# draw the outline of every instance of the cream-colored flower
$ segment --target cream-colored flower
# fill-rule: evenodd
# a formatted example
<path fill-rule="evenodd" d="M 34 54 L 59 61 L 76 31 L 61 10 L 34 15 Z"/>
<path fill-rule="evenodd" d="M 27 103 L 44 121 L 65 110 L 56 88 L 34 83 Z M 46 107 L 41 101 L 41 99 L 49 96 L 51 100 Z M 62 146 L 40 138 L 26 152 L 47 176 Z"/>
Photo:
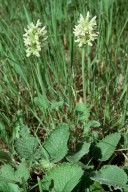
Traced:
<path fill-rule="evenodd" d="M 96 16 L 94 17 L 90 20 L 89 21 L 90 16 L 88 11 L 87 14 L 86 18 L 83 17 L 81 13 L 80 15 L 80 19 L 78 21 L 78 25 L 75 25 L 75 29 L 74 27 L 73 32 L 75 36 L 77 39 L 74 41 L 77 42 L 79 47 L 82 47 L 86 45 L 87 44 L 91 46 L 92 46 L 92 42 L 96 39 L 99 33 L 97 32 L 96 31 L 97 24 L 96 23 Z"/>
<path fill-rule="evenodd" d="M 43 26 L 42 25 L 40 21 L 41 20 L 37 20 L 37 22 L 35 26 L 33 23 L 31 23 L 28 25 L 28 29 L 25 29 L 25 33 L 26 32 L 23 36 L 24 43 L 26 48 L 26 56 L 28 57 L 32 54 L 38 57 L 40 56 L 40 55 L 39 51 L 40 52 L 43 45 L 45 45 L 47 37 L 46 35 L 47 33 L 46 26 L 41 27 Z"/>

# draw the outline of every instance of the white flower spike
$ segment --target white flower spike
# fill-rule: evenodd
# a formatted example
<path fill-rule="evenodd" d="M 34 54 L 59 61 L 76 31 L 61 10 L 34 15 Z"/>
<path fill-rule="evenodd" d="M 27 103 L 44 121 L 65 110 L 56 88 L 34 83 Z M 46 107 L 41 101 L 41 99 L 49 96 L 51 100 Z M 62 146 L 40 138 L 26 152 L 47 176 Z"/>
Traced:
<path fill-rule="evenodd" d="M 28 29 L 25 29 L 25 33 L 26 32 L 23 36 L 24 43 L 26 48 L 26 56 L 28 57 L 32 54 L 38 57 L 40 57 L 40 53 L 38 52 L 40 52 L 42 47 L 44 46 L 42 45 L 45 45 L 47 37 L 46 35 L 47 33 L 46 26 L 42 27 L 42 25 L 40 21 L 41 20 L 37 20 L 37 22 L 35 26 L 33 23 L 31 23 L 28 25 Z"/>
<path fill-rule="evenodd" d="M 80 19 L 78 21 L 78 25 L 75 25 L 75 29 L 74 27 L 73 32 L 75 36 L 77 39 L 74 41 L 77 42 L 79 47 L 84 47 L 87 43 L 90 46 L 92 46 L 92 42 L 96 39 L 99 33 L 97 32 L 96 31 L 97 24 L 96 23 L 96 16 L 94 17 L 89 21 L 90 15 L 88 11 L 87 14 L 86 18 L 85 19 L 81 13 L 80 15 Z"/>

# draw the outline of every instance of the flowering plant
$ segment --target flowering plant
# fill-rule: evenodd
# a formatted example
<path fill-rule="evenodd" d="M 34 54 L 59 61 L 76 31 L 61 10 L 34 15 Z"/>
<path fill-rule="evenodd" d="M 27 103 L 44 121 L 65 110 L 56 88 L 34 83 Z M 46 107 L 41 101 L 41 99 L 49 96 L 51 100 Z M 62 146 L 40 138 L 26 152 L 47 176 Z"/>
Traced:
<path fill-rule="evenodd" d="M 24 42 L 26 49 L 26 56 L 28 57 L 32 54 L 38 57 L 40 56 L 39 52 L 40 52 L 42 47 L 45 43 L 47 38 L 46 33 L 47 33 L 46 26 L 43 26 L 42 28 L 42 24 L 39 19 L 38 21 L 37 19 L 37 22 L 35 26 L 33 23 L 31 23 L 28 25 L 28 29 L 25 29 L 25 33 L 26 32 L 23 36 Z"/>
<path fill-rule="evenodd" d="M 86 90 L 89 86 L 89 80 L 87 83 L 87 78 L 85 82 L 85 60 L 84 62 L 85 56 L 85 50 L 84 48 L 87 43 L 90 46 L 92 46 L 92 42 L 96 39 L 99 33 L 97 32 L 96 31 L 97 24 L 96 23 L 96 16 L 95 16 L 90 20 L 89 21 L 90 15 L 88 10 L 87 15 L 85 19 L 81 13 L 80 15 L 80 19 L 78 21 L 78 25 L 75 25 L 75 29 L 74 27 L 73 32 L 75 36 L 77 39 L 74 41 L 78 43 L 78 46 L 82 48 L 82 75 L 83 91 L 83 95 L 85 106 L 87 105 L 86 96 Z M 88 77 L 90 73 L 90 67 L 88 67 Z"/>
<path fill-rule="evenodd" d="M 78 38 L 74 41 L 77 42 L 79 47 L 82 47 L 86 45 L 87 44 L 91 46 L 92 46 L 92 41 L 94 41 L 97 37 L 99 33 L 97 32 L 96 31 L 96 16 L 95 16 L 89 21 L 90 16 L 89 13 L 88 11 L 87 14 L 86 18 L 85 19 L 81 13 L 80 15 L 80 19 L 78 21 L 78 25 L 75 25 L 75 28 L 73 30 L 74 35 Z"/>

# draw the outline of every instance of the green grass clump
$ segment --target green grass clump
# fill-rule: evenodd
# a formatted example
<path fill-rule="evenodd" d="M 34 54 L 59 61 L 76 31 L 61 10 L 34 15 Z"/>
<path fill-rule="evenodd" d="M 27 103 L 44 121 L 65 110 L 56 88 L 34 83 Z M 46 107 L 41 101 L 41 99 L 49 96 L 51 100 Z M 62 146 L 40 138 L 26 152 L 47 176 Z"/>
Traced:
<path fill-rule="evenodd" d="M 128 39 L 127 31 L 128 27 L 128 16 L 127 14 L 128 0 L 99 0 L 95 1 L 91 0 L 83 1 L 73 0 L 33 1 L 35 0 L 10 1 L 0 0 L 0 15 L 1 19 L 0 24 L 0 152 L 1 170 L 4 170 L 8 166 L 7 175 L 11 169 L 17 173 L 20 166 L 20 180 L 16 179 L 12 181 L 5 178 L 0 170 L 0 176 L 3 180 L 0 183 L 0 191 L 12 192 L 20 190 L 26 191 L 60 190 L 64 192 L 69 192 L 63 190 L 81 191 L 86 189 L 92 191 L 97 187 L 101 191 L 112 191 L 117 188 L 121 190 L 127 191 L 126 178 L 127 171 L 128 117 Z M 73 29 L 77 22 L 80 14 L 86 16 L 88 10 L 92 17 L 97 15 L 97 29 L 99 36 L 92 47 L 86 46 L 83 61 L 85 66 L 84 75 L 86 83 L 86 106 L 84 102 L 83 85 L 81 70 L 81 50 L 74 41 Z M 23 40 L 24 29 L 32 22 L 36 24 L 38 18 L 47 29 L 47 42 L 46 46 L 42 48 L 39 59 L 35 56 L 26 57 L 26 52 Z M 107 178 L 102 168 L 108 164 L 113 165 L 117 175 L 119 169 L 120 180 L 122 179 L 122 185 L 115 182 L 111 183 L 108 176 L 112 174 L 113 167 L 107 168 Z M 65 180 L 65 175 L 62 179 L 62 189 L 58 184 L 57 170 L 59 175 L 68 174 L 69 180 Z M 24 178 L 21 165 L 27 166 L 27 175 L 32 175 Z M 102 178 L 102 172 L 107 179 L 108 185 L 103 181 L 98 180 L 99 174 Z M 111 144 L 107 138 L 115 137 L 115 141 L 111 149 Z M 103 156 L 104 149 L 102 146 L 106 147 L 108 155 Z M 74 170 L 74 179 L 72 177 L 71 166 Z M 21 146 L 19 141 L 26 141 Z M 117 133 L 120 135 L 120 139 L 116 138 Z M 77 183 L 70 185 L 71 180 Z M 44 180 L 48 180 L 49 184 L 45 184 Z M 77 177 L 77 168 L 80 173 Z M 83 183 L 85 178 L 88 183 Z M 43 181 L 43 174 L 45 174 L 45 178 Z M 100 160 L 105 158 L 105 162 Z M 104 141 L 108 142 L 105 146 Z M 69 130 L 66 132 L 67 126 Z"/>

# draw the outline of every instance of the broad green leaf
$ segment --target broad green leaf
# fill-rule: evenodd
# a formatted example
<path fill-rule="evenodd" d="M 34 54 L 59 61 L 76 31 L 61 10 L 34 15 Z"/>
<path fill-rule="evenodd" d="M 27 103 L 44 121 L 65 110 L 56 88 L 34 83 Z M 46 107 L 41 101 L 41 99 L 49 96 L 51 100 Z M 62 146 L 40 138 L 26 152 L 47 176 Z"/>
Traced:
<path fill-rule="evenodd" d="M 17 169 L 15 173 L 16 179 L 17 177 L 20 183 L 22 182 L 22 178 L 24 178 L 24 181 L 27 181 L 30 175 L 29 173 L 29 169 L 26 162 L 25 161 L 21 162 Z"/>
<path fill-rule="evenodd" d="M 14 168 L 13 168 L 8 164 L 6 164 L 2 166 L 0 170 L 0 181 L 3 182 L 3 181 L 10 182 L 17 182 L 17 180 L 15 176 L 15 173 Z"/>
<path fill-rule="evenodd" d="M 112 155 L 113 154 L 118 143 L 121 137 L 119 133 L 113 133 L 115 134 L 111 134 L 107 136 L 100 141 L 98 142 L 100 143 L 96 144 L 92 152 L 94 158 L 98 159 L 96 160 L 104 161 L 108 160 Z"/>
<path fill-rule="evenodd" d="M 19 166 L 18 165 L 16 172 L 11 166 L 7 164 L 3 165 L 0 170 L 0 181 L 4 182 L 15 183 L 22 183 L 22 179 L 23 177 L 25 181 L 27 181 L 29 177 L 29 170 L 26 164 L 26 162 L 21 162 Z"/>
<path fill-rule="evenodd" d="M 90 144 L 91 143 L 87 143 L 85 142 L 81 145 L 79 145 L 79 147 L 77 151 L 77 152 L 72 155 L 67 157 L 68 160 L 72 162 L 76 162 L 80 160 L 83 156 L 89 152 Z"/>
<path fill-rule="evenodd" d="M 98 171 L 97 171 L 93 177 L 91 177 L 91 179 L 100 183 L 101 184 L 105 184 L 109 186 L 113 186 L 116 189 L 121 189 L 125 187 L 126 187 L 127 180 L 127 176 L 125 172 L 120 168 L 116 166 L 112 165 L 109 165 L 105 166 Z"/>
<path fill-rule="evenodd" d="M 43 146 L 47 153 L 48 153 L 50 162 L 54 162 L 53 163 L 60 161 L 67 153 L 68 149 L 67 144 L 69 137 L 69 128 L 66 124 L 62 124 L 62 125 L 52 131 L 48 137 L 45 141 Z"/>
<path fill-rule="evenodd" d="M 20 155 L 21 158 L 29 159 L 33 159 L 34 158 L 34 154 L 38 143 L 37 142 L 36 138 L 32 137 L 28 136 L 30 137 L 21 138 L 17 139 L 15 143 L 15 148 L 16 152 Z"/>
<path fill-rule="evenodd" d="M 77 165 L 72 164 L 68 163 L 64 163 L 51 169 L 50 170 L 44 177 L 42 183 L 43 181 L 42 186 L 45 188 L 43 189 L 50 190 L 48 189 L 53 188 L 55 192 L 71 192 L 72 190 L 78 183 L 83 174 L 82 168 Z"/>
<path fill-rule="evenodd" d="M 24 137 L 29 137 L 30 135 L 30 130 L 27 125 L 24 125 L 20 127 L 20 133 L 19 133 L 21 137 L 26 138 Z"/>
<path fill-rule="evenodd" d="M 1 181 L 3 182 L 0 181 L 0 192 L 20 192 L 20 190 L 17 184 L 9 183 L 5 182 Z"/>

